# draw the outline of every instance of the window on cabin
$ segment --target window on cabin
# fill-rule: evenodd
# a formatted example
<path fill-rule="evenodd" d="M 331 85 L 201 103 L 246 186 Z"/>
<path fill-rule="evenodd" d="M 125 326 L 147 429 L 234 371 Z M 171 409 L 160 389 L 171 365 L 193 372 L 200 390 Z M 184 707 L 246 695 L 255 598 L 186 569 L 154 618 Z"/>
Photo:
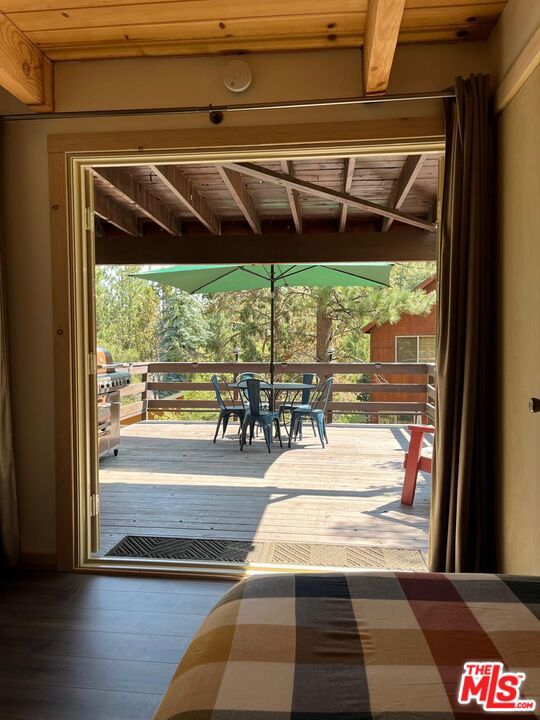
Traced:
<path fill-rule="evenodd" d="M 436 353 L 435 344 L 435 336 L 396 336 L 396 362 L 405 363 L 417 363 L 434 362 Z"/>

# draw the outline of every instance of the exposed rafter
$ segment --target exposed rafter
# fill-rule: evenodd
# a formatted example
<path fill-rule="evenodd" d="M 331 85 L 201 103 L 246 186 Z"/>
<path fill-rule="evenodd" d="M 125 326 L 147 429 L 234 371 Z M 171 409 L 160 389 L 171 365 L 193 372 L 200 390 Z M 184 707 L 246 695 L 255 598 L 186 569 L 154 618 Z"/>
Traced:
<path fill-rule="evenodd" d="M 427 155 L 409 155 L 406 159 L 402 169 L 393 189 L 389 202 L 389 204 L 392 208 L 399 209 L 403 204 L 406 198 L 411 190 L 425 160 Z M 388 230 L 393 222 L 393 218 L 385 218 L 382 223 L 382 231 L 384 232 Z"/>
<path fill-rule="evenodd" d="M 405 5 L 405 0 L 368 0 L 368 6 L 363 51 L 363 78 L 364 94 L 373 95 L 384 93 L 387 89 Z"/>
<path fill-rule="evenodd" d="M 224 182 L 235 201 L 251 227 L 254 233 L 261 234 L 261 227 L 259 218 L 254 204 L 244 185 L 241 175 L 232 168 L 221 166 L 217 166 L 220 174 Z"/>
<path fill-rule="evenodd" d="M 356 163 L 356 157 L 349 157 L 344 160 L 344 174 L 343 191 L 347 194 L 349 194 L 351 189 Z M 339 225 L 339 232 L 344 232 L 346 225 L 348 210 L 348 205 L 344 203 L 340 206 Z"/>
<path fill-rule="evenodd" d="M 133 212 L 124 206 L 117 203 L 110 197 L 104 194 L 96 187 L 94 195 L 94 213 L 99 217 L 113 225 L 128 234 L 135 236 L 141 234 L 140 222 Z"/>
<path fill-rule="evenodd" d="M 129 202 L 162 228 L 173 235 L 180 235 L 180 222 L 173 212 L 145 187 L 145 185 L 124 170 L 119 168 L 98 167 L 94 167 L 94 172 L 114 188 Z"/>
<path fill-rule="evenodd" d="M 200 193 L 190 180 L 188 180 L 176 166 L 170 165 L 162 165 L 160 166 L 152 165 L 151 169 L 159 178 L 192 213 L 214 234 L 220 234 L 220 221 L 206 200 Z"/>
<path fill-rule="evenodd" d="M 0 85 L 26 105 L 32 106 L 36 110 L 47 112 L 52 112 L 54 108 L 53 91 L 53 74 L 52 63 L 4 14 L 0 12 Z"/>
<path fill-rule="evenodd" d="M 301 180 L 292 176 L 267 169 L 251 163 L 227 163 L 227 168 L 285 187 L 289 187 L 305 193 L 347 204 L 384 217 L 388 217 L 425 230 L 435 231 L 435 225 L 424 220 L 401 212 L 392 208 L 377 204 L 370 201 L 312 183 Z"/>
<path fill-rule="evenodd" d="M 299 235 L 302 233 L 302 225 L 301 210 L 298 193 L 296 190 L 286 187 L 286 191 L 289 204 L 296 231 Z M 292 176 L 294 175 L 292 162 L 287 160 L 281 160 L 282 171 Z"/>

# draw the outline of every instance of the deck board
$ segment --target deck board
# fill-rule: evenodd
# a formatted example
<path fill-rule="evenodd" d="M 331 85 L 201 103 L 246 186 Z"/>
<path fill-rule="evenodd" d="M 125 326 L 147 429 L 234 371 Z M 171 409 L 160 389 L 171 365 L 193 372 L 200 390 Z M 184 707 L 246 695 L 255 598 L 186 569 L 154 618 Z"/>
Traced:
<path fill-rule="evenodd" d="M 329 444 L 324 451 L 309 429 L 303 440 L 288 450 L 275 445 L 269 456 L 261 439 L 240 453 L 233 425 L 225 439 L 212 444 L 213 424 L 200 422 L 147 421 L 122 428 L 120 455 L 103 458 L 100 463 L 101 527 L 101 553 L 105 553 L 126 534 L 236 539 L 281 542 L 311 542 L 427 549 L 430 488 L 429 476 L 420 476 L 414 506 L 405 508 L 400 503 L 403 474 L 403 453 L 409 441 L 406 429 L 394 426 L 364 426 L 336 425 L 328 427 Z"/>

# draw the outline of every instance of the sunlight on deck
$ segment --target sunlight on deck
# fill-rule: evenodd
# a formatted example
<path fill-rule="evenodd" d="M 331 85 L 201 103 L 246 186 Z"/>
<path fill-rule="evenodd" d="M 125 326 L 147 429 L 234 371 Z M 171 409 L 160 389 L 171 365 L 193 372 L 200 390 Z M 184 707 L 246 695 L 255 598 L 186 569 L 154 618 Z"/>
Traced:
<path fill-rule="evenodd" d="M 126 534 L 291 542 L 309 542 L 427 549 L 430 487 L 429 476 L 419 478 L 414 507 L 400 505 L 403 476 L 403 454 L 409 441 L 406 429 L 398 426 L 375 426 L 332 425 L 328 427 L 329 444 L 324 451 L 309 427 L 303 439 L 288 450 L 275 443 L 270 455 L 261 439 L 239 452 L 235 425 L 229 426 L 227 437 L 212 444 L 214 425 L 210 423 L 147 421 L 123 428 L 119 456 L 103 458 L 100 463 L 101 503 L 101 552 L 105 553 Z"/>

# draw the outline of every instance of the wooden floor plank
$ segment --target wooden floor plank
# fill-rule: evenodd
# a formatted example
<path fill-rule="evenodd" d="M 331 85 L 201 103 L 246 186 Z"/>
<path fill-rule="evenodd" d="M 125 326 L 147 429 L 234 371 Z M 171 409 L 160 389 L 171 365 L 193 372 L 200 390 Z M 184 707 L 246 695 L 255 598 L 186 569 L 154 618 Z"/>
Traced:
<path fill-rule="evenodd" d="M 0 582 L 0 719 L 8 720 L 151 720 L 162 696 L 189 641 L 210 607 L 232 586 L 231 582 L 172 579 L 152 579 L 25 571 L 12 573 Z"/>
<path fill-rule="evenodd" d="M 276 542 L 320 542 L 425 549 L 428 543 L 430 486 L 429 477 L 420 477 L 414 507 L 403 507 L 400 502 L 403 479 L 403 454 L 408 445 L 408 434 L 404 428 L 396 426 L 357 426 L 335 425 L 328 428 L 330 443 L 324 451 L 308 429 L 303 440 L 282 451 L 275 442 L 270 456 L 260 438 L 240 453 L 235 427 L 223 438 L 212 444 L 213 424 L 201 422 L 148 421 L 123 428 L 119 456 L 103 458 L 100 463 L 101 527 L 101 552 L 105 553 L 127 534 L 230 539 Z"/>

